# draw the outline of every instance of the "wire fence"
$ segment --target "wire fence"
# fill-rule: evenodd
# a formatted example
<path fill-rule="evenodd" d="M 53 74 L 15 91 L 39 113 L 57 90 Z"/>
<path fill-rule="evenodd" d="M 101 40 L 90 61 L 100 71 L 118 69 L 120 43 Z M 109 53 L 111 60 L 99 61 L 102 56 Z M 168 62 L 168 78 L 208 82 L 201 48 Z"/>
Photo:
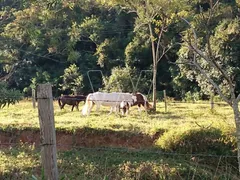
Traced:
<path fill-rule="evenodd" d="M 159 150 L 141 149 L 118 148 L 108 147 L 90 147 L 74 146 L 70 148 L 69 145 L 57 144 L 58 151 L 57 156 L 59 175 L 64 179 L 74 178 L 91 179 L 102 177 L 104 180 L 104 176 L 109 178 L 118 179 L 116 176 L 122 177 L 119 179 L 128 177 L 130 172 L 132 178 L 136 179 L 139 175 L 146 175 L 151 179 L 159 179 L 152 173 L 155 172 L 159 174 L 162 174 L 168 173 L 169 177 L 174 172 L 178 172 L 181 178 L 179 179 L 195 179 L 193 174 L 195 174 L 201 177 L 207 177 L 207 179 L 217 179 L 225 175 L 229 179 L 233 179 L 237 177 L 237 156 L 230 155 L 200 154 L 189 154 L 174 152 L 164 152 Z M 42 173 L 40 154 L 40 146 L 32 146 L 31 144 L 21 143 L 1 143 L 0 161 L 0 178 L 10 178 L 15 179 L 16 177 L 19 179 L 25 178 L 29 179 L 34 177 L 41 178 Z M 144 179 L 144 176 L 143 177 L 139 179 Z M 202 174 L 203 170 L 205 173 Z"/>
<path fill-rule="evenodd" d="M 66 177 L 66 179 L 70 177 L 79 178 L 96 178 L 96 175 L 103 177 L 113 177 L 117 179 L 116 176 L 124 177 L 128 177 L 130 172 L 130 176 L 136 178 L 144 174 L 144 170 L 141 170 L 142 166 L 147 169 L 151 166 L 153 168 L 147 173 L 153 180 L 155 176 L 151 173 L 154 172 L 154 168 L 161 166 L 161 168 L 168 166 L 169 169 L 159 170 L 158 173 L 167 172 L 172 168 L 178 168 L 180 164 L 184 164 L 186 170 L 185 175 L 179 176 L 181 178 L 186 178 L 186 173 L 192 175 L 188 175 L 189 179 L 193 179 L 197 173 L 200 177 L 202 171 L 208 171 L 212 173 L 211 177 L 220 177 L 221 174 L 231 178 L 236 176 L 237 166 L 237 155 L 220 153 L 216 154 L 210 154 L 209 152 L 189 153 L 173 152 L 169 152 L 152 147 L 146 148 L 126 147 L 113 147 L 109 144 L 105 147 L 97 144 L 93 147 L 88 147 L 88 144 L 84 145 L 81 145 L 69 142 L 70 135 L 65 137 L 61 143 L 57 142 L 56 146 L 59 151 L 57 154 L 58 158 L 59 174 Z M 7 133 L 0 132 L 0 137 L 6 140 L 0 142 L 0 146 L 1 150 L 0 155 L 0 161 L 4 162 L 0 164 L 0 178 L 5 177 L 11 178 L 13 173 L 20 178 L 26 178 L 30 176 L 38 178 L 41 176 L 41 169 L 39 153 L 39 148 L 44 146 L 40 142 L 38 143 L 33 142 L 29 143 L 28 140 L 14 137 L 11 137 L 8 142 L 6 141 Z M 185 102 L 173 102 L 171 101 L 167 104 L 172 105 Z M 206 102 L 194 102 L 194 104 L 210 104 Z M 51 97 L 48 99 L 57 100 L 60 97 Z M 27 161 L 32 168 L 26 168 Z M 129 173 L 122 169 L 129 168 Z M 135 175 L 140 170 L 142 174 Z M 12 162 L 5 160 L 10 158 Z M 208 170 L 210 167 L 215 169 Z M 113 101 L 104 101 L 108 103 Z M 43 98 L 35 98 L 39 100 Z M 125 139 L 125 141 L 129 141 L 129 139 Z M 68 170 L 71 166 L 72 170 Z M 181 174 L 180 169 L 178 174 Z M 75 138 L 79 138 L 76 135 Z M 57 134 L 57 139 L 59 138 Z M 99 172 L 104 172 L 103 174 Z"/>
<path fill-rule="evenodd" d="M 239 157 L 236 155 L 220 154 L 221 155 L 214 154 L 194 153 L 189 153 L 169 152 L 165 152 L 161 150 L 155 149 L 149 149 L 143 148 L 137 149 L 133 148 L 121 147 L 122 148 L 114 147 L 87 147 L 74 145 L 64 144 L 60 143 L 62 144 L 56 144 L 56 145 L 60 150 L 65 149 L 67 148 L 68 150 L 77 149 L 87 150 L 102 151 L 122 152 L 124 153 L 128 152 L 130 153 L 149 154 L 155 154 L 163 156 L 167 155 L 168 156 L 175 156 L 194 157 L 212 157 L 217 158 L 222 157 L 231 158 L 235 158 Z M 41 144 L 37 145 L 35 143 L 31 143 L 25 142 L 26 143 L 20 142 L 17 143 L 0 143 L 0 147 L 2 148 L 6 148 L 19 147 L 26 145 L 34 145 L 36 149 L 37 148 L 41 147 Z"/>
<path fill-rule="evenodd" d="M 167 101 L 168 104 L 210 104 L 211 102 L 209 101 L 201 101 L 197 102 L 187 101 Z M 121 102 L 123 101 L 113 100 L 100 100 L 94 99 L 94 101 L 112 102 Z M 213 103 L 217 105 L 221 105 L 225 106 L 224 105 L 228 106 L 229 105 L 225 102 L 213 102 Z M 84 99 L 73 97 L 75 96 L 73 96 L 69 98 L 65 98 L 63 99 L 72 100 L 82 100 Z M 56 96 L 58 97 L 52 97 L 51 99 L 55 101 L 56 101 L 60 98 L 62 97 L 60 96 Z M 5 97 L 1 96 L 4 97 L 1 99 L 14 98 L 19 97 L 17 96 L 11 96 Z M 42 99 L 40 98 L 35 98 L 36 100 L 38 99 Z M 146 102 L 144 101 L 137 101 L 140 102 Z M 165 102 L 163 101 L 157 101 L 160 102 Z M 91 98 L 90 101 L 92 101 Z M 31 97 L 30 99 L 32 99 Z M 149 102 L 151 102 L 150 100 Z"/>

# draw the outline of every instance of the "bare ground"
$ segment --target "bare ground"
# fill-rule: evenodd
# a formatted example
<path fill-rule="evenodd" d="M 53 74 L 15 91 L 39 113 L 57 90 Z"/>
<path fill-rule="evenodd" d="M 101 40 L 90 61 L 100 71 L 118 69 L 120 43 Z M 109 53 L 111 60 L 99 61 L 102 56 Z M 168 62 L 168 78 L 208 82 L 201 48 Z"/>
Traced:
<path fill-rule="evenodd" d="M 100 130 L 93 129 L 89 128 L 78 129 L 78 130 L 74 132 L 60 131 L 56 131 L 56 135 L 57 147 L 58 150 L 68 150 L 74 147 L 108 147 L 121 148 L 138 149 L 149 148 L 154 147 L 154 141 L 164 132 L 158 132 L 151 136 L 146 134 L 124 131 Z M 41 143 L 40 138 L 40 131 L 35 129 L 34 130 L 28 129 L 22 130 L 16 129 L 12 129 L 7 131 L 0 130 L 0 148 L 6 148 L 12 146 L 18 145 L 21 143 L 25 143 L 34 144 L 38 147 Z"/>

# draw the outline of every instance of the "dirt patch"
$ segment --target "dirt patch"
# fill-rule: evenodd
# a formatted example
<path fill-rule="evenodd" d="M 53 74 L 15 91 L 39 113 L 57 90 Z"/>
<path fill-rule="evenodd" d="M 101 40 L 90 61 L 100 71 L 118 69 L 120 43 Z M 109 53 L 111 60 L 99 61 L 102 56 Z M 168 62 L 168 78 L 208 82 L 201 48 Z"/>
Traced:
<path fill-rule="evenodd" d="M 64 131 L 56 131 L 56 135 L 57 147 L 58 150 L 68 150 L 74 147 L 106 147 L 125 148 L 136 149 L 149 148 L 154 146 L 155 141 L 162 133 L 157 132 L 155 135 L 151 136 L 145 134 L 139 133 L 134 133 L 126 131 L 99 130 L 88 128 L 80 129 L 73 133 Z M 25 143 L 34 144 L 39 147 L 41 143 L 40 138 L 40 130 L 21 130 L 15 129 L 10 131 L 0 131 L 0 148 L 2 148 L 17 145 L 20 143 Z"/>
<path fill-rule="evenodd" d="M 138 148 L 142 148 L 151 147 L 153 144 L 154 139 L 152 137 L 142 134 L 129 134 L 125 132 L 107 131 L 101 134 L 102 133 L 86 133 L 83 131 L 78 131 L 76 134 L 74 144 L 76 146 L 95 147 L 106 147 L 104 146 L 111 147 L 119 147 Z"/>
<path fill-rule="evenodd" d="M 36 143 L 34 144 L 38 146 L 39 144 L 40 146 L 40 137 L 39 132 L 28 130 L 26 131 L 19 131 L 19 135 L 16 139 L 16 142 L 29 143 L 31 144 Z"/>

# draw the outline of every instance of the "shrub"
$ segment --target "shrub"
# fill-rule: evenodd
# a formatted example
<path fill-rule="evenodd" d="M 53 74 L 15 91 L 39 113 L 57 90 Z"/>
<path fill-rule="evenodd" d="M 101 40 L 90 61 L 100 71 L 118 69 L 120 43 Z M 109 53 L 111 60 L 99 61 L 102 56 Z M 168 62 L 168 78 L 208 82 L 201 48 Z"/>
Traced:
<path fill-rule="evenodd" d="M 132 69 L 128 67 L 123 68 L 119 67 L 114 67 L 116 68 L 113 68 L 110 76 L 108 77 L 104 77 L 104 86 L 105 84 L 104 90 L 112 92 L 119 92 L 117 91 L 124 92 L 131 92 L 138 91 L 143 93 L 148 91 L 151 84 L 150 79 L 145 76 L 138 78 L 139 74 L 136 69 Z"/>
<path fill-rule="evenodd" d="M 188 128 L 186 129 L 174 129 L 167 131 L 156 141 L 156 145 L 163 149 L 167 151 L 171 151 L 185 153 L 193 154 L 196 153 L 203 153 L 219 155 L 232 155 L 235 153 L 236 147 L 236 138 L 232 135 L 227 134 L 221 130 L 216 128 L 202 129 L 204 128 L 196 128 L 194 129 Z"/>
<path fill-rule="evenodd" d="M 22 93 L 21 95 L 20 91 L 14 89 L 10 89 L 8 88 L 6 83 L 4 82 L 0 82 L 0 108 L 4 108 L 7 104 L 8 107 L 11 103 L 12 105 L 15 104 L 17 102 L 19 102 L 22 98 Z"/>
<path fill-rule="evenodd" d="M 119 165 L 117 176 L 116 180 L 117 179 L 150 179 L 154 180 L 161 179 L 178 179 L 182 178 L 178 175 L 178 170 L 175 168 L 167 164 L 161 164 L 153 162 L 149 162 L 149 161 L 140 163 L 127 161 L 123 164 Z"/>
<path fill-rule="evenodd" d="M 186 102 L 194 101 L 197 101 L 201 99 L 201 96 L 199 92 L 191 92 L 189 91 L 185 94 L 184 99 Z"/>

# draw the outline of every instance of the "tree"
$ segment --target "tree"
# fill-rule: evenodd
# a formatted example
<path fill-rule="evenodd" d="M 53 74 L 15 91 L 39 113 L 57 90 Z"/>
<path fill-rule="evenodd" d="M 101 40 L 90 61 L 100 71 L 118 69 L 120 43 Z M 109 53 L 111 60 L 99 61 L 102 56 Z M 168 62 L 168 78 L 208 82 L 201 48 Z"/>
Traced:
<path fill-rule="evenodd" d="M 190 70 L 189 77 L 196 79 L 202 89 L 210 91 L 215 90 L 220 95 L 222 99 L 230 105 L 233 110 L 236 128 L 236 132 L 238 153 L 239 173 L 240 171 L 240 113 L 238 104 L 240 100 L 240 95 L 237 88 L 240 84 L 240 80 L 239 73 L 240 75 L 239 53 L 240 49 L 239 42 L 240 37 L 239 33 L 240 25 L 239 17 L 235 11 L 236 5 L 220 4 L 219 0 L 215 1 L 209 0 L 207 8 L 200 7 L 200 13 L 194 16 L 193 21 L 189 21 L 186 19 L 182 19 L 191 27 L 183 33 L 183 41 L 182 46 L 179 52 L 179 58 L 178 62 L 182 63 L 184 67 Z"/>
<path fill-rule="evenodd" d="M 153 85 L 153 109 L 156 110 L 156 94 L 157 72 L 157 68 L 158 64 L 163 58 L 170 49 L 171 47 L 171 42 L 167 38 L 166 34 L 168 29 L 170 25 L 174 20 L 174 16 L 173 16 L 181 3 L 180 1 L 156 0 L 114 0 L 106 2 L 112 6 L 117 4 L 121 6 L 123 9 L 127 9 L 129 13 L 131 12 L 136 13 L 137 17 L 135 23 L 135 31 L 139 31 L 139 29 L 144 28 L 148 28 L 148 35 L 150 40 L 152 52 L 152 65 L 153 75 L 152 79 Z M 101 2 L 106 3 L 104 0 Z"/>
<path fill-rule="evenodd" d="M 74 63 L 64 70 L 64 75 L 62 76 L 63 80 L 63 84 L 61 84 L 62 90 L 68 90 L 72 91 L 72 93 L 76 94 L 80 93 L 82 88 L 83 88 L 83 78 L 79 71 L 79 69 Z"/>
<path fill-rule="evenodd" d="M 101 68 L 105 74 L 110 74 L 112 67 L 117 66 L 124 66 L 124 49 L 130 40 L 131 32 L 133 28 L 132 18 L 126 13 L 119 13 L 118 9 L 114 8 L 110 10 L 93 0 L 72 1 L 64 0 L 53 1 L 53 0 L 34 1 L 18 0 L 1 0 L 0 19 L 0 77 L 4 76 L 10 86 L 20 89 L 28 88 L 31 83 L 31 79 L 35 78 L 37 73 L 47 72 L 55 82 L 60 80 L 60 76 L 69 64 L 75 63 L 80 69 L 83 75 L 85 86 L 83 91 L 88 92 L 89 88 L 89 83 L 86 74 L 89 69 L 97 69 Z M 96 77 L 96 84 L 100 85 L 102 82 L 102 77 Z M 59 83 L 56 83 L 56 89 L 59 89 Z"/>

